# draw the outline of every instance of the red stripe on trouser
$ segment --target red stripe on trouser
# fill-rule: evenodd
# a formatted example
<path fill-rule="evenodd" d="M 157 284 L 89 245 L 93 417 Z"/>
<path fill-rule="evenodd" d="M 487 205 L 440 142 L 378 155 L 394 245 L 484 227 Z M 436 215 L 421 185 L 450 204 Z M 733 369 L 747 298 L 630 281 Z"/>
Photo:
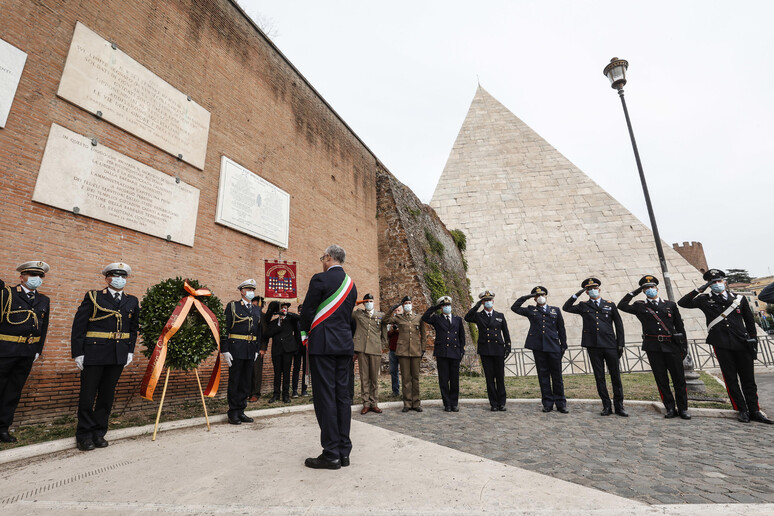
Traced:
<path fill-rule="evenodd" d="M 662 401 L 662 405 L 664 401 L 664 399 L 663 394 L 660 388 L 658 388 L 659 394 Z"/>
<path fill-rule="evenodd" d="M 730 400 L 732 404 L 733 409 L 738 411 L 739 409 L 732 396 L 729 389 L 728 388 L 728 382 L 723 372 L 722 367 L 721 370 L 721 374 L 723 377 L 724 383 Z M 717 359 L 717 355 L 715 347 L 713 345 L 713 351 L 715 355 Z"/>

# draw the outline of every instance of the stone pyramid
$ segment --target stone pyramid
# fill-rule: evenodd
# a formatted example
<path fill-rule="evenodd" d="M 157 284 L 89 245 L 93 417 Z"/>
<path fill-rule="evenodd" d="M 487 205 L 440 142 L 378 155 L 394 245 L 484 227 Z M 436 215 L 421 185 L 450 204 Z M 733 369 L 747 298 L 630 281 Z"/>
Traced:
<path fill-rule="evenodd" d="M 560 306 L 578 289 L 583 278 L 594 276 L 602 281 L 602 297 L 617 303 L 646 274 L 661 275 L 652 232 L 630 212 L 539 135 L 479 86 L 431 200 L 431 205 L 449 229 L 461 229 L 467 236 L 468 275 L 474 300 L 485 287 L 496 292 L 495 307 L 506 314 L 514 346 L 522 345 L 529 326 L 526 319 L 509 311 L 513 301 L 540 283 L 549 290 L 549 304 Z M 663 243 L 675 295 L 679 297 L 703 282 L 698 271 L 668 245 Z M 698 310 L 682 310 L 689 339 L 706 337 L 702 316 Z M 579 316 L 564 313 L 570 347 L 580 343 L 581 321 Z M 634 316 L 623 314 L 628 346 L 640 343 L 641 326 Z M 635 170 L 629 170 L 633 188 L 638 188 Z"/>

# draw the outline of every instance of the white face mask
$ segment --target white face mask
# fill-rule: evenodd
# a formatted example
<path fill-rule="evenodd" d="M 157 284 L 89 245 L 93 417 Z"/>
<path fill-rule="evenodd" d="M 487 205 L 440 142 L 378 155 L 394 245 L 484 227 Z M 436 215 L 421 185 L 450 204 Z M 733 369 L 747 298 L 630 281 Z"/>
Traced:
<path fill-rule="evenodd" d="M 725 291 L 726 287 L 724 283 L 714 283 L 710 285 L 710 288 L 713 293 L 721 293 Z"/>
<path fill-rule="evenodd" d="M 116 276 L 111 279 L 110 285 L 114 288 L 114 289 L 119 290 L 123 289 L 125 286 L 127 281 L 125 277 L 121 276 Z"/>
<path fill-rule="evenodd" d="M 442 307 L 442 311 L 444 315 L 450 315 L 452 310 L 452 308 L 450 305 L 446 305 Z"/>
<path fill-rule="evenodd" d="M 490 310 L 493 308 L 493 302 L 491 301 L 485 301 L 484 304 L 485 309 Z"/>
<path fill-rule="evenodd" d="M 543 305 L 546 304 L 546 297 L 544 296 L 538 296 L 536 299 L 536 300 L 539 305 Z"/>
<path fill-rule="evenodd" d="M 374 307 L 374 303 L 371 301 L 369 301 L 364 304 L 366 310 L 371 311 L 372 311 Z"/>
<path fill-rule="evenodd" d="M 27 288 L 31 290 L 35 290 L 42 285 L 43 281 L 41 277 L 35 276 L 29 276 L 25 284 Z"/>
<path fill-rule="evenodd" d="M 412 310 L 412 305 L 411 303 L 407 303 L 403 305 L 404 312 L 411 312 Z"/>
<path fill-rule="evenodd" d="M 247 300 L 251 301 L 254 297 L 255 294 L 254 291 L 247 290 L 246 292 L 245 290 L 244 296 Z"/>
<path fill-rule="evenodd" d="M 591 299 L 595 299 L 599 297 L 599 289 L 591 289 L 587 291 L 589 296 Z"/>

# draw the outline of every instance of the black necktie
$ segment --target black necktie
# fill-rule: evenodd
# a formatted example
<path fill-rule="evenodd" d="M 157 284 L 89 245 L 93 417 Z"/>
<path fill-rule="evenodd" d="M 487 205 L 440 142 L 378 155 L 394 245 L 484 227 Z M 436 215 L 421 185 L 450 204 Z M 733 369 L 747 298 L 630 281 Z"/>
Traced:
<path fill-rule="evenodd" d="M 451 324 L 451 316 L 449 315 L 446 316 L 448 323 L 449 321 L 450 326 Z"/>
<path fill-rule="evenodd" d="M 28 299 L 31 301 L 34 301 L 35 296 L 35 292 L 33 291 L 29 291 L 31 292 L 27 292 Z"/>
<path fill-rule="evenodd" d="M 121 299 L 121 297 L 120 293 L 116 292 L 114 295 L 114 300 L 116 304 L 119 304 Z"/>

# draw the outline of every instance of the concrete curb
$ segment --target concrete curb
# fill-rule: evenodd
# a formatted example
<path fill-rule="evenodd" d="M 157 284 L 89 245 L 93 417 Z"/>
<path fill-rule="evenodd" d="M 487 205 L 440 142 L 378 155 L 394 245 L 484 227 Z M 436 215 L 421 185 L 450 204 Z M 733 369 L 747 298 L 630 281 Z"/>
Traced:
<path fill-rule="evenodd" d="M 55 453 L 75 449 L 73 437 L 15 448 L 0 452 L 0 464 L 5 464 Z M 299 405 L 246 411 L 246 415 L 255 418 L 262 418 L 313 411 L 313 404 Z M 144 426 L 124 428 L 110 431 L 108 435 L 110 441 L 115 441 L 153 434 L 154 424 Z M 162 432 L 207 425 L 204 417 L 194 418 L 160 423 L 158 432 Z M 693 417 L 728 418 L 736 418 L 737 412 L 732 410 L 720 409 L 707 409 L 693 408 L 689 410 Z M 626 401 L 626 405 L 651 406 L 655 411 L 663 414 L 666 410 L 660 402 L 631 400 Z M 600 405 L 600 399 L 570 399 L 567 404 L 570 408 L 575 404 L 588 405 Z M 534 404 L 536 408 L 540 406 L 540 400 L 534 399 L 507 399 L 508 403 L 523 404 Z M 467 405 L 488 404 L 488 399 L 460 399 L 460 405 Z M 223 414 L 209 416 L 210 424 L 227 423 L 227 415 Z M 380 403 L 380 408 L 402 408 L 402 401 Z M 423 400 L 421 405 L 433 407 L 442 405 L 442 400 Z M 361 405 L 357 404 L 352 406 L 352 413 L 358 413 L 361 409 Z"/>

